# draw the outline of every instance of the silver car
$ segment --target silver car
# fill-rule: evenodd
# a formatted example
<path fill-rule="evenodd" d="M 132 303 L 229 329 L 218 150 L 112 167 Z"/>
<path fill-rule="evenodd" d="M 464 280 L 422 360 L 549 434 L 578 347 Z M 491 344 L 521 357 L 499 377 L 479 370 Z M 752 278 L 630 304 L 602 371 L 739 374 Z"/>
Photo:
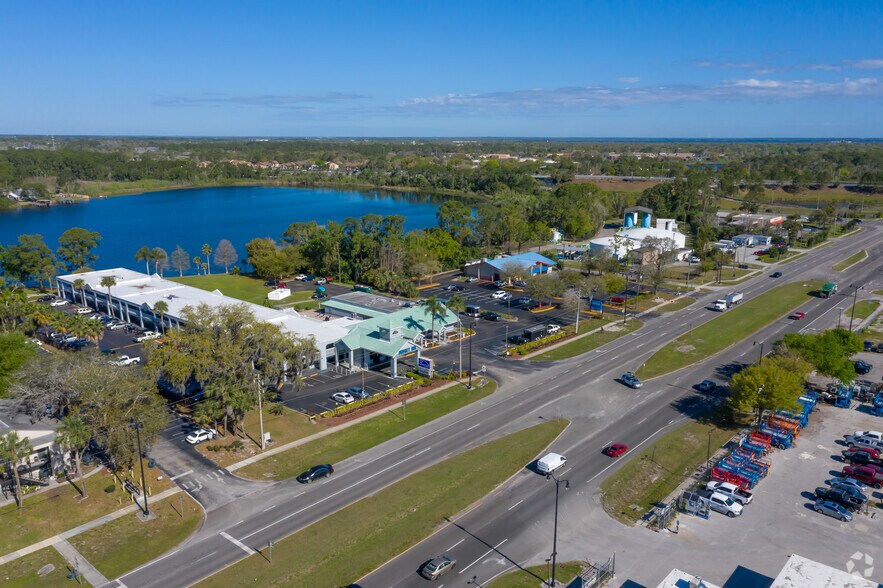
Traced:
<path fill-rule="evenodd" d="M 431 580 L 435 580 L 446 573 L 452 570 L 456 566 L 456 561 L 452 556 L 444 555 L 433 559 L 424 565 L 424 566 L 421 570 L 421 575 L 425 578 Z"/>
<path fill-rule="evenodd" d="M 844 522 L 851 521 L 852 519 L 852 515 L 845 507 L 830 501 L 817 501 L 814 506 L 815 511 L 836 518 Z"/>

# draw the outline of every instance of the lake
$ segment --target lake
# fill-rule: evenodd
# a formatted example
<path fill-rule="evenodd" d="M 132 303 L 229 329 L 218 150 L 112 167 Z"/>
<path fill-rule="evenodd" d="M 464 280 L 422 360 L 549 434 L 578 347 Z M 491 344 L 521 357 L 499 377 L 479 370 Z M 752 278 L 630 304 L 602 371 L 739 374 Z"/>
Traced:
<path fill-rule="evenodd" d="M 99 232 L 103 238 L 96 252 L 99 257 L 93 269 L 121 267 L 144 271 L 144 263 L 134 261 L 135 252 L 143 246 L 162 247 L 170 255 L 178 244 L 193 257 L 199 255 L 203 244 L 208 242 L 214 250 L 221 239 L 231 240 L 240 258 L 246 257 L 245 244 L 254 238 L 269 237 L 279 242 L 283 232 L 293 222 L 315 220 L 318 224 L 371 214 L 404 216 L 406 230 L 436 226 L 436 209 L 443 200 L 433 195 L 389 192 L 362 192 L 261 186 L 257 187 L 220 187 L 163 191 L 100 199 L 69 205 L 55 205 L 47 209 L 26 208 L 0 213 L 0 245 L 16 244 L 19 234 L 42 234 L 49 248 L 58 249 L 57 239 L 67 228 L 78 227 Z"/>

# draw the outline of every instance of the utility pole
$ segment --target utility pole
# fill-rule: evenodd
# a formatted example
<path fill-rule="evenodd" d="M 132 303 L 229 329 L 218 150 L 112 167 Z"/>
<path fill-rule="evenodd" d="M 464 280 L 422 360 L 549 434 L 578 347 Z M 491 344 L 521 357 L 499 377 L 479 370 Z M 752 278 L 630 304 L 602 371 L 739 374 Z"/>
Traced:
<path fill-rule="evenodd" d="M 575 328 L 575 332 L 578 333 L 579 331 L 580 306 L 581 296 L 581 288 L 578 288 L 577 292 L 578 292 L 577 298 L 576 313 Z"/>
<path fill-rule="evenodd" d="M 861 288 L 857 285 L 853 285 L 854 291 L 854 299 L 852 308 L 851 313 L 849 328 L 850 332 L 852 331 L 853 327 L 853 323 L 855 314 L 857 299 L 857 293 L 859 289 L 863 289 L 863 285 Z"/>
<path fill-rule="evenodd" d="M 765 342 L 760 342 L 759 364 L 760 365 L 762 365 L 762 363 L 764 355 L 763 351 L 764 345 Z M 757 341 L 756 340 L 753 344 L 754 346 L 758 345 Z"/>
<path fill-rule="evenodd" d="M 137 445 L 138 451 L 138 457 L 140 465 L 141 474 L 142 490 L 144 501 L 143 514 L 146 516 L 150 514 L 149 512 L 147 490 L 144 471 L 144 467 L 141 442 L 140 436 L 141 424 L 134 421 L 132 425 L 136 432 Z"/>
<path fill-rule="evenodd" d="M 473 371 L 472 364 L 473 355 L 472 350 L 472 340 L 477 334 L 476 328 L 478 323 L 473 320 L 472 327 L 473 332 L 469 339 L 469 365 L 468 388 L 472 390 L 472 375 Z"/>
<path fill-rule="evenodd" d="M 554 531 L 553 529 L 553 550 L 551 556 L 552 569 L 551 578 L 549 585 L 551 588 L 555 587 L 556 582 L 555 578 L 556 574 L 557 546 L 558 511 L 559 503 L 559 491 L 561 483 L 564 483 L 565 489 L 569 489 L 569 480 L 563 480 L 556 477 L 551 473 L 547 474 L 547 479 L 550 479 L 554 480 L 556 489 L 555 498 Z"/>

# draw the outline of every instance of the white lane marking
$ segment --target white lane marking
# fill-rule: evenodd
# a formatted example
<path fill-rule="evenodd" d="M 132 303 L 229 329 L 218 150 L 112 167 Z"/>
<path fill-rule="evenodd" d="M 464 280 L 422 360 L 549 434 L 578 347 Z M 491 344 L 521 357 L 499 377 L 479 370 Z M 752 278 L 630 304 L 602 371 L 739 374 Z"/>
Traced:
<path fill-rule="evenodd" d="M 208 558 L 218 552 L 216 551 L 214 551 L 204 556 L 193 561 L 192 563 L 196 563 Z"/>
<path fill-rule="evenodd" d="M 460 571 L 459 574 L 466 572 L 470 568 L 476 563 L 477 563 L 489 554 L 508 541 L 508 538 L 502 541 L 498 544 L 486 552 L 474 561 Z"/>
<path fill-rule="evenodd" d="M 229 526 L 228 528 L 231 528 L 236 526 L 244 522 L 244 520 L 241 520 Z"/>
<path fill-rule="evenodd" d="M 189 475 L 193 473 L 193 470 L 189 470 L 185 472 L 169 478 L 172 482 L 182 477 Z"/>
<path fill-rule="evenodd" d="M 612 440 L 609 441 L 601 445 L 602 448 L 605 448 L 609 446 L 612 442 Z"/>
<path fill-rule="evenodd" d="M 235 545 L 239 547 L 248 554 L 251 555 L 255 553 L 255 551 L 240 541 L 234 538 L 225 532 L 221 532 L 218 534 L 231 542 Z"/>
<path fill-rule="evenodd" d="M 403 459 L 365 478 L 354 483 L 311 504 L 289 514 L 243 537 L 243 539 L 247 539 L 271 527 L 303 512 L 315 506 L 333 498 L 338 495 L 347 492 L 353 488 L 402 464 L 431 450 L 430 446 L 413 455 Z"/>
<path fill-rule="evenodd" d="M 633 452 L 652 438 L 660 432 L 667 428 L 671 423 L 668 425 L 664 426 L 659 429 L 647 437 L 642 441 L 631 449 L 631 452 Z M 598 473 L 586 482 L 586 484 L 590 484 L 592 481 L 604 473 L 609 469 L 617 464 L 619 462 L 613 462 Z M 684 417 L 684 418 L 680 420 L 684 420 L 688 417 Z"/>
<path fill-rule="evenodd" d="M 279 505 L 273 505 L 267 508 L 263 509 L 263 512 L 266 512 L 274 508 Z"/>
<path fill-rule="evenodd" d="M 466 431 L 469 431 L 480 426 L 481 424 L 482 423 L 478 423 L 466 429 Z"/>
<path fill-rule="evenodd" d="M 581 373 L 583 374 L 580 375 L 586 375 L 590 373 L 591 369 L 588 369 Z"/>
<path fill-rule="evenodd" d="M 522 499 L 507 509 L 509 511 L 513 510 L 515 508 L 525 501 Z"/>
<path fill-rule="evenodd" d="M 646 421 L 648 417 L 643 418 L 645 419 L 640 420 L 637 424 L 638 425 L 639 425 Z"/>
<path fill-rule="evenodd" d="M 455 548 L 461 544 L 465 541 L 465 537 L 464 539 L 462 539 L 447 549 L 446 551 L 450 552 L 451 551 Z"/>

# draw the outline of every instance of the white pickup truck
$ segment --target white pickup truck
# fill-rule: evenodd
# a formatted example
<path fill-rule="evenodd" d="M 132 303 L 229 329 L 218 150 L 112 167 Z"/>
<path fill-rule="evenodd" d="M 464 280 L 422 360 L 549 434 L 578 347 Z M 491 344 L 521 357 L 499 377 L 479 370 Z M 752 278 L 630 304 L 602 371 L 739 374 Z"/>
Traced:
<path fill-rule="evenodd" d="M 706 489 L 710 491 L 722 494 L 727 497 L 740 504 L 745 505 L 751 502 L 753 498 L 753 494 L 750 492 L 742 489 L 732 483 L 715 481 L 709 481 L 706 486 Z"/>
<path fill-rule="evenodd" d="M 131 357 L 127 355 L 122 355 L 116 360 L 108 362 L 110 365 L 123 366 L 127 366 L 136 364 L 140 363 L 141 359 L 140 357 Z"/>

